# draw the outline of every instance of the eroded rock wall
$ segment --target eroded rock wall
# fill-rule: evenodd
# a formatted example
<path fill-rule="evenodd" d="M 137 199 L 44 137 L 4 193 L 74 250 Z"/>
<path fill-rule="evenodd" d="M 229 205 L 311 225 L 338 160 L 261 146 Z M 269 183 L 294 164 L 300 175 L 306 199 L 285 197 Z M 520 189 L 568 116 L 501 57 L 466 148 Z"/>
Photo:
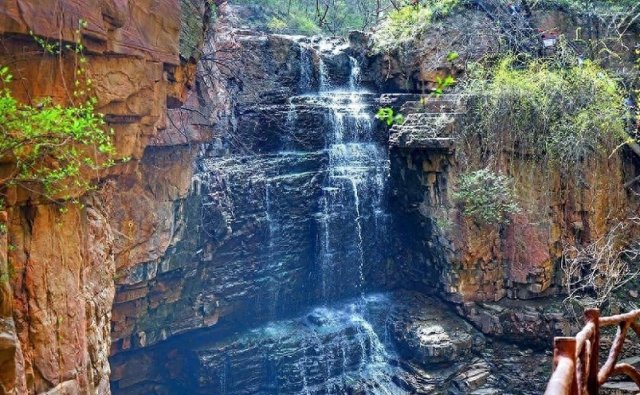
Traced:
<path fill-rule="evenodd" d="M 390 138 L 395 212 L 402 220 L 396 221 L 400 247 L 398 263 L 405 273 L 406 283 L 423 290 L 436 293 L 457 304 L 459 313 L 466 317 L 485 333 L 516 341 L 526 340 L 544 346 L 552 336 L 574 332 L 562 302 L 564 297 L 562 265 L 563 251 L 572 246 L 584 246 L 604 236 L 618 223 L 632 216 L 637 203 L 634 192 L 625 184 L 636 176 L 635 158 L 631 150 L 620 149 L 608 157 L 593 157 L 580 164 L 580 168 L 563 171 L 545 166 L 523 153 L 505 151 L 493 158 L 498 170 L 514 179 L 521 211 L 503 225 L 482 225 L 464 215 L 453 198 L 459 179 L 479 153 L 473 140 L 463 140 L 461 131 L 474 125 L 471 113 L 473 97 L 452 94 L 420 100 L 416 95 L 389 95 L 382 100 L 407 116 L 406 125 L 393 127 Z M 409 70 L 415 85 L 421 81 L 419 76 L 443 72 L 457 74 L 457 63 L 424 61 L 420 51 L 406 59 L 383 60 Z M 467 61 L 495 55 L 500 47 L 489 45 L 495 31 L 490 22 L 479 24 L 477 10 L 470 19 L 481 29 L 474 33 L 489 40 L 484 46 L 477 46 L 472 50 L 454 41 L 442 46 L 448 51 L 455 51 Z M 562 11 L 535 12 L 531 22 L 542 30 L 570 35 L 585 21 Z M 603 60 L 612 71 L 621 71 L 631 66 L 626 50 L 619 48 L 621 56 Z M 458 29 L 454 18 L 433 29 Z M 637 31 L 629 30 L 622 40 L 632 42 L 637 39 Z M 434 38 L 429 35 L 425 40 L 427 53 Z"/>
<path fill-rule="evenodd" d="M 111 345 L 111 316 L 117 266 L 146 261 L 164 253 L 172 236 L 172 201 L 186 195 L 183 179 L 190 180 L 192 148 L 148 148 L 152 140 L 154 145 L 184 145 L 189 142 L 169 140 L 168 107 L 179 108 L 193 89 L 193 71 L 210 9 L 207 2 L 186 0 L 96 1 L 48 1 L 10 0 L 0 3 L 0 64 L 9 66 L 16 82 L 10 86 L 15 96 L 26 102 L 49 96 L 57 103 L 70 103 L 69 85 L 73 83 L 74 56 L 64 51 L 61 56 L 48 54 L 29 36 L 30 32 L 50 42 L 75 42 L 80 19 L 87 22 L 86 28 L 80 29 L 87 59 L 87 73 L 93 82 L 98 111 L 105 114 L 107 126 L 114 129 L 118 157 L 131 159 L 95 176 L 99 191 L 79 197 L 81 204 L 53 204 L 26 190 L 6 190 L 6 229 L 0 232 L 0 255 L 1 259 L 1 323 L 0 334 L 1 392 L 9 394 L 70 393 L 109 394 L 109 357 Z M 181 24 L 181 9 L 195 19 L 189 24 Z M 180 54 L 181 33 L 184 47 L 188 53 Z"/>

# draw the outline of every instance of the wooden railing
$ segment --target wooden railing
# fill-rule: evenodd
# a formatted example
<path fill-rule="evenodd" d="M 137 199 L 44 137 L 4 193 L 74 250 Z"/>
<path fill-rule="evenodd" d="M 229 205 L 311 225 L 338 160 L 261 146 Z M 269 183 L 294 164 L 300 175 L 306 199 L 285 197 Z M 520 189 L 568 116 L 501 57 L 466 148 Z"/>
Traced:
<path fill-rule="evenodd" d="M 590 309 L 585 312 L 585 327 L 574 337 L 559 337 L 554 339 L 554 371 L 545 391 L 545 395 L 597 395 L 601 386 L 613 375 L 625 375 L 631 378 L 640 388 L 640 371 L 629 364 L 617 363 L 627 334 L 630 328 L 640 336 L 640 325 L 637 321 L 640 317 L 640 309 L 625 314 L 608 317 L 600 317 L 599 309 Z M 607 361 L 599 368 L 600 328 L 618 325 L 617 332 L 611 347 Z"/>

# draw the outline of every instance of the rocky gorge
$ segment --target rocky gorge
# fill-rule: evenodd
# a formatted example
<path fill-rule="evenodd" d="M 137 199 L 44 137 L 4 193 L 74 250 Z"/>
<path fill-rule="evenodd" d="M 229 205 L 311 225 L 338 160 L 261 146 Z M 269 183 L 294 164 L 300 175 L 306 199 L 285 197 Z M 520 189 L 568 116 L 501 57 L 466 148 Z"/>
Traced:
<path fill-rule="evenodd" d="M 2 63 L 13 63 L 25 83 L 15 91 L 24 97 L 47 95 L 65 101 L 58 60 L 38 53 L 28 33 L 63 40 L 80 17 L 89 21 L 85 37 L 99 108 L 114 129 L 118 155 L 132 158 L 98 175 L 99 189 L 81 197 L 82 204 L 64 211 L 21 190 L 11 191 L 2 218 L 8 230 L 0 235 L 0 279 L 0 392 L 10 394 L 468 394 L 541 394 L 551 370 L 552 336 L 576 332 L 576 324 L 564 310 L 560 268 L 562 242 L 594 239 L 608 231 L 610 220 L 636 204 L 633 192 L 600 193 L 604 185 L 622 185 L 637 176 L 637 159 L 624 150 L 603 162 L 588 164 L 593 170 L 582 185 L 563 186 L 560 174 L 535 173 L 526 191 L 528 208 L 504 226 L 480 226 L 466 219 L 451 199 L 462 170 L 456 131 L 469 126 L 469 96 L 455 93 L 423 99 L 422 91 L 444 72 L 462 73 L 463 65 L 499 49 L 493 21 L 472 6 L 438 26 L 411 59 L 371 54 L 369 36 L 355 31 L 345 38 L 290 36 L 253 31 L 251 21 L 261 17 L 259 7 L 191 0 L 74 2 L 52 2 L 55 18 L 39 2 L 17 0 L 0 3 L 0 30 L 3 35 Z M 536 14 L 538 25 L 573 29 L 576 22 L 560 11 Z M 389 106 L 406 115 L 405 123 L 389 128 L 374 117 L 377 108 Z M 505 168 L 516 178 L 531 177 L 533 165 L 526 158 Z M 554 190 L 544 191 L 542 178 L 558 179 Z M 455 49 L 462 57 L 453 64 L 442 58 Z"/>

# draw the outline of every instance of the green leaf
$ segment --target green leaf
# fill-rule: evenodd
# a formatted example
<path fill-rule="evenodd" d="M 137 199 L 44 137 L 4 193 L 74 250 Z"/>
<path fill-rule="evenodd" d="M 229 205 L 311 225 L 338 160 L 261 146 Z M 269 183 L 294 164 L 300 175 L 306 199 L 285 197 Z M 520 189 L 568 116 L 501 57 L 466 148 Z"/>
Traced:
<path fill-rule="evenodd" d="M 449 52 L 447 56 L 447 60 L 448 62 L 452 62 L 459 58 L 459 54 L 456 52 Z"/>

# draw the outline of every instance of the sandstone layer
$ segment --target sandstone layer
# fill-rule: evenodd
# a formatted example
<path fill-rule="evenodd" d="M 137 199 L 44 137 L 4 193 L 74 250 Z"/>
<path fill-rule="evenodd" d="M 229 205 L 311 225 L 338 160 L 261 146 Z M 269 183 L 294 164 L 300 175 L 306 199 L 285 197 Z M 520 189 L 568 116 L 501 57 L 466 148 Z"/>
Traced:
<path fill-rule="evenodd" d="M 117 156 L 129 160 L 93 177 L 100 184 L 98 192 L 79 197 L 82 204 L 53 204 L 26 190 L 4 190 L 7 197 L 0 247 L 2 325 L 0 329 L 0 392 L 10 394 L 65 393 L 109 394 L 111 314 L 117 263 L 129 259 L 142 261 L 164 252 L 171 236 L 169 202 L 187 193 L 181 183 L 191 168 L 190 149 L 178 149 L 170 154 L 167 165 L 159 155 L 145 153 L 151 140 L 160 141 L 168 130 L 168 107 L 179 107 L 194 84 L 193 68 L 204 33 L 204 22 L 210 10 L 204 1 L 153 0 L 129 1 L 48 1 L 11 0 L 0 3 L 0 64 L 9 66 L 16 81 L 10 87 L 16 98 L 33 103 L 37 98 L 50 97 L 57 103 L 67 104 L 73 101 L 68 89 L 73 83 L 74 63 L 77 59 L 72 50 L 50 55 L 29 34 L 51 43 L 72 43 L 79 39 L 85 47 L 88 75 L 93 83 L 98 111 L 104 114 L 109 128 L 114 128 Z M 181 8 L 196 21 L 187 26 L 181 23 Z M 181 40 L 184 48 L 189 48 L 188 54 L 180 54 Z M 80 21 L 86 21 L 86 27 L 80 28 Z"/>

